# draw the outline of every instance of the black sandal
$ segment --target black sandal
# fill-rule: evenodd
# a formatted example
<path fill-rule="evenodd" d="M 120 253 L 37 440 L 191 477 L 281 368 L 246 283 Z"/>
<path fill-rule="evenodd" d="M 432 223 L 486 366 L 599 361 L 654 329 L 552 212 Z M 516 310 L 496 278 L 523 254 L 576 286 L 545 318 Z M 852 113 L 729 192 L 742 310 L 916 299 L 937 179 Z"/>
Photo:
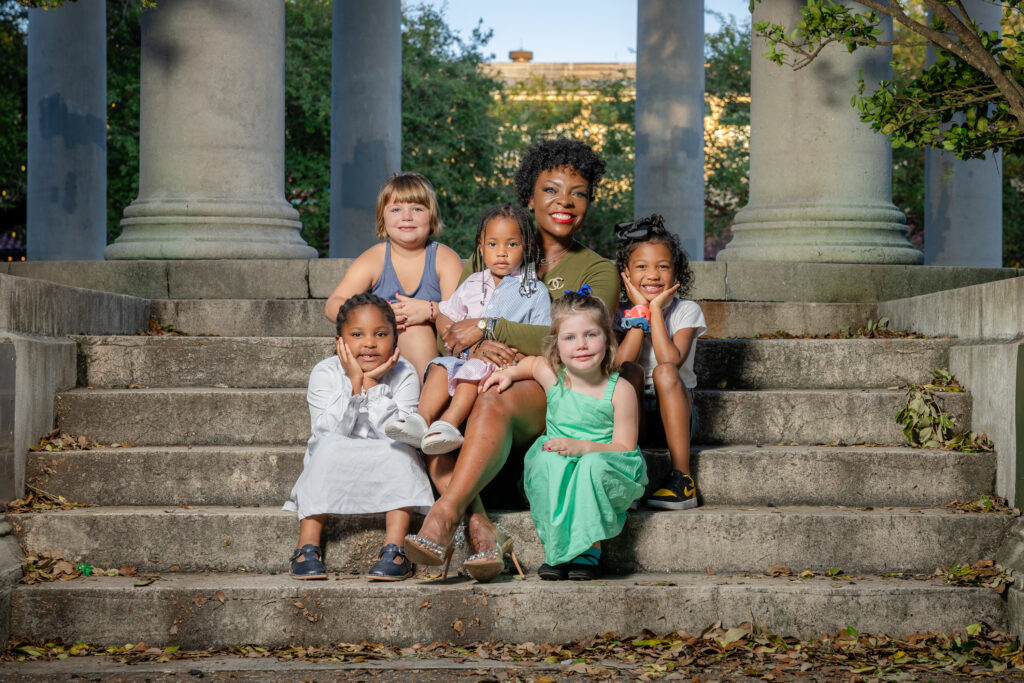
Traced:
<path fill-rule="evenodd" d="M 543 580 L 551 581 L 558 580 L 565 580 L 568 578 L 567 574 L 570 563 L 563 563 L 555 565 L 551 565 L 544 563 L 539 567 L 538 572 L 539 577 Z"/>
<path fill-rule="evenodd" d="M 581 555 L 568 563 L 567 578 L 574 581 L 591 580 L 599 579 L 601 576 L 601 571 L 599 563 L 599 559 L 588 555 Z"/>

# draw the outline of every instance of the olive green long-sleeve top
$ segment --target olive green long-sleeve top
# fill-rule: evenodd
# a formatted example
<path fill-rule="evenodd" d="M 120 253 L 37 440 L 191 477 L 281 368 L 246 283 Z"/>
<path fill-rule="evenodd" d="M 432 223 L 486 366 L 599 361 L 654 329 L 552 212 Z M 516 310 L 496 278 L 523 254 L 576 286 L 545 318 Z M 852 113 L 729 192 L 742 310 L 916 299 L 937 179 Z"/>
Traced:
<path fill-rule="evenodd" d="M 620 291 L 620 278 L 612 262 L 577 242 L 573 242 L 567 254 L 539 279 L 546 285 L 552 299 L 559 299 L 567 289 L 577 291 L 584 285 L 589 285 L 593 294 L 604 302 L 612 316 L 616 310 Z M 501 319 L 495 324 L 494 338 L 526 355 L 540 355 L 543 338 L 550 332 L 547 326 L 524 324 Z M 460 283 L 473 272 L 468 261 L 460 279 Z"/>

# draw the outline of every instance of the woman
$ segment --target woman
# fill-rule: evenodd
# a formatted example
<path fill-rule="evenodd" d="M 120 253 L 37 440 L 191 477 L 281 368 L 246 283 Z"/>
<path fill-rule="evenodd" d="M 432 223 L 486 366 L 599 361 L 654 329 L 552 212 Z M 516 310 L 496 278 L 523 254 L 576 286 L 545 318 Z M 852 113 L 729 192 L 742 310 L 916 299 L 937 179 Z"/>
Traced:
<path fill-rule="evenodd" d="M 544 431 L 546 402 L 544 392 L 536 381 L 521 381 L 501 393 L 490 391 L 480 395 L 466 423 L 464 444 L 457 458 L 437 459 L 430 474 L 441 495 L 431 509 L 418 534 L 405 538 L 410 560 L 423 564 L 441 565 L 450 554 L 451 543 L 463 514 L 467 516 L 470 543 L 474 552 L 466 562 L 466 569 L 476 580 L 490 580 L 502 570 L 504 553 L 511 549 L 511 541 L 489 519 L 477 494 L 500 472 L 513 446 L 524 448 Z M 605 162 L 587 145 L 575 140 L 556 139 L 539 142 L 524 153 L 514 179 L 518 200 L 534 214 L 540 251 L 537 274 L 555 300 L 568 290 L 577 291 L 587 284 L 612 312 L 618 303 L 620 284 L 618 272 L 610 261 L 575 241 L 605 169 Z M 514 363 L 517 352 L 537 356 L 548 327 L 514 323 L 493 318 L 467 320 L 452 325 L 443 338 L 446 350 L 472 349 L 471 355 L 502 366 Z"/>

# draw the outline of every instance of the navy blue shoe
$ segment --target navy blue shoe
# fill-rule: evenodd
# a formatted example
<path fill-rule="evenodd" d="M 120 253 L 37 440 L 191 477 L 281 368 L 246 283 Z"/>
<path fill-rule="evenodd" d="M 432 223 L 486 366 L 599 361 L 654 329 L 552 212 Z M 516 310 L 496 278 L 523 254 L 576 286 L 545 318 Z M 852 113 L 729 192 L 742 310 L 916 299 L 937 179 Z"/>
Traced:
<path fill-rule="evenodd" d="M 379 551 L 379 559 L 369 572 L 368 579 L 376 581 L 399 581 L 411 577 L 413 573 L 413 566 L 406 557 L 404 549 L 394 544 L 387 544 Z M 397 564 L 394 559 L 401 556 L 402 562 Z"/>
<path fill-rule="evenodd" d="M 327 579 L 327 573 L 322 561 L 322 553 L 320 547 L 311 544 L 307 544 L 296 550 L 290 558 L 291 565 L 290 572 L 291 577 L 298 580 L 321 579 Z M 301 554 L 304 558 L 301 562 L 297 559 Z"/>

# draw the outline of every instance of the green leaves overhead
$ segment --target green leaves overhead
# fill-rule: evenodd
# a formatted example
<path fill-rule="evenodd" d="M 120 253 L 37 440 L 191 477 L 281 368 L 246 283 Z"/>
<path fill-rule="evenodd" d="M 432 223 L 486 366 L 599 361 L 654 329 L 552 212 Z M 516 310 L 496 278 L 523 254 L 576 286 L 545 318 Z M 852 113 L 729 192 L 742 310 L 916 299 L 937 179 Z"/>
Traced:
<path fill-rule="evenodd" d="M 801 19 L 792 30 L 765 20 L 754 24 L 755 33 L 766 41 L 768 50 L 763 56 L 774 63 L 800 69 L 814 61 L 825 47 L 835 42 L 851 52 L 859 48 L 899 44 L 928 45 L 936 50 L 935 63 L 898 82 L 866 83 L 862 78 L 850 105 L 856 107 L 862 120 L 890 138 L 894 149 L 936 147 L 950 152 L 962 159 L 980 158 L 993 149 L 1015 154 L 1024 153 L 1024 55 L 1024 3 L 1018 0 L 999 3 L 1003 8 L 1003 32 L 982 30 L 960 4 L 936 0 L 922 0 L 934 18 L 929 22 L 914 1 L 896 0 L 884 4 L 875 0 L 859 0 L 864 12 L 826 0 L 809 0 L 801 10 Z M 881 25 L 887 16 L 910 30 L 908 36 L 891 41 L 881 41 Z"/>

